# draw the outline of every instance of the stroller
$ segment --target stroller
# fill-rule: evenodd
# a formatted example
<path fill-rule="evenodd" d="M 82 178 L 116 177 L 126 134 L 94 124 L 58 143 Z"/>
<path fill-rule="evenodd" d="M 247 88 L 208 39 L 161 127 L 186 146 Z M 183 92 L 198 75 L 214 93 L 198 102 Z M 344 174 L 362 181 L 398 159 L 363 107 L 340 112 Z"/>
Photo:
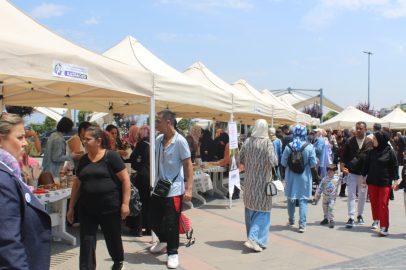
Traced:
<path fill-rule="evenodd" d="M 187 240 L 186 247 L 188 247 L 194 244 L 195 242 L 195 237 L 193 237 L 193 233 L 192 222 L 190 218 L 188 218 L 182 211 L 180 218 L 180 222 L 181 226 L 179 227 L 180 229 L 180 234 L 186 234 Z"/>

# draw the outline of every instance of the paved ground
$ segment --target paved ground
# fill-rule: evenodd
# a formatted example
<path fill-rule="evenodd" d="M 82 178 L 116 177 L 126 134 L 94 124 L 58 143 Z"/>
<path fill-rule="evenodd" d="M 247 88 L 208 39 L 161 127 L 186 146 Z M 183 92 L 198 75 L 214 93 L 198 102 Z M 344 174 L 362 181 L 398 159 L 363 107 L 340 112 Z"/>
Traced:
<path fill-rule="evenodd" d="M 364 216 L 366 224 L 349 229 L 345 228 L 345 223 L 348 219 L 346 198 L 338 198 L 336 206 L 336 226 L 333 230 L 319 224 L 322 218 L 322 205 L 308 205 L 309 210 L 307 218 L 307 231 L 303 234 L 298 233 L 296 228 L 290 228 L 285 226 L 287 219 L 286 200 L 281 194 L 274 198 L 274 204 L 271 214 L 271 226 L 269 236 L 269 247 L 261 253 L 254 253 L 243 246 L 246 237 L 242 199 L 236 200 L 232 208 L 228 209 L 228 201 L 217 197 L 206 197 L 208 203 L 204 205 L 194 199 L 195 208 L 191 209 L 184 205 L 185 212 L 192 220 L 197 243 L 187 248 L 184 244 L 187 240 L 181 235 L 181 246 L 179 251 L 180 261 L 180 269 L 206 270 L 215 269 L 326 269 L 406 269 L 406 222 L 402 191 L 397 191 L 395 195 L 395 201 L 390 201 L 390 235 L 386 237 L 378 236 L 377 231 L 370 228 L 372 221 L 370 205 L 368 202 Z M 126 269 L 166 269 L 166 254 L 148 254 L 148 249 L 151 245 L 151 237 L 136 238 L 127 236 L 128 229 L 123 226 L 123 240 L 125 251 L 125 263 Z M 53 247 L 52 269 L 78 269 L 79 246 L 71 246 L 64 242 L 54 242 Z M 105 245 L 102 234 L 100 231 L 97 249 L 98 269 L 110 269 L 112 263 Z M 78 236 L 79 228 L 68 228 L 71 233 Z"/>

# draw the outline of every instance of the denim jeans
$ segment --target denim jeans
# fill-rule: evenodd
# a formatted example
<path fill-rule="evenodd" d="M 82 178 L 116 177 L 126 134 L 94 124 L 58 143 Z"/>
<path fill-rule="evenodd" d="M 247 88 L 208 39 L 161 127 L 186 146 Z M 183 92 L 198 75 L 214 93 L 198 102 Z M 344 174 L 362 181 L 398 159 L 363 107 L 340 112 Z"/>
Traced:
<path fill-rule="evenodd" d="M 306 226 L 307 206 L 307 199 L 300 199 L 299 202 L 299 215 L 300 213 L 299 225 L 301 225 Z M 295 200 L 289 199 L 288 197 L 288 208 L 289 222 L 294 222 L 295 220 Z"/>
<path fill-rule="evenodd" d="M 268 246 L 268 239 L 270 224 L 271 212 L 261 212 L 252 210 L 245 208 L 245 218 L 247 235 L 248 239 L 254 240 L 262 246 Z"/>

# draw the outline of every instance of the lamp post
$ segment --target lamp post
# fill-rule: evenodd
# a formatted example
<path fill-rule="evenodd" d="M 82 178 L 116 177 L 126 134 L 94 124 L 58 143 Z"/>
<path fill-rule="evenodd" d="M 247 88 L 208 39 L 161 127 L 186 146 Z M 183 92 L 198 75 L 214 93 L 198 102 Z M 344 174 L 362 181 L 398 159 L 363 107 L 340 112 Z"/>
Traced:
<path fill-rule="evenodd" d="M 370 106 L 370 55 L 374 54 L 373 53 L 364 51 L 364 53 L 368 54 L 368 106 Z"/>

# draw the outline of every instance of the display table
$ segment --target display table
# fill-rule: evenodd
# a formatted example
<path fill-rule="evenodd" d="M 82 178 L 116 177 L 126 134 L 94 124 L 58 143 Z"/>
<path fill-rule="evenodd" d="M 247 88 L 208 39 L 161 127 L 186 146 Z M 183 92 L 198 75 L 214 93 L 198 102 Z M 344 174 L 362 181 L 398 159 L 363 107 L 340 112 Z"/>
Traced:
<path fill-rule="evenodd" d="M 52 226 L 52 235 L 55 237 L 59 237 L 68 241 L 73 245 L 76 245 L 76 238 L 70 234 L 66 232 L 67 199 L 69 199 L 71 195 L 71 188 L 62 189 L 54 191 L 50 191 L 44 194 L 33 194 L 38 200 L 45 208 L 51 218 Z"/>
<path fill-rule="evenodd" d="M 214 189 L 213 188 L 212 182 L 209 175 L 203 172 L 200 173 L 196 174 L 193 175 L 193 186 L 192 197 L 197 199 L 203 202 L 203 204 L 207 204 L 205 200 L 202 196 L 198 194 L 198 191 L 205 193 L 208 190 Z M 190 206 L 193 207 L 193 205 Z"/>
<path fill-rule="evenodd" d="M 227 168 L 223 167 L 219 167 L 215 169 L 217 170 L 211 171 L 213 174 L 213 188 L 214 192 L 218 194 L 222 197 L 225 197 L 225 193 L 226 195 L 228 193 L 228 189 L 223 186 L 224 172 L 227 172 Z"/>

